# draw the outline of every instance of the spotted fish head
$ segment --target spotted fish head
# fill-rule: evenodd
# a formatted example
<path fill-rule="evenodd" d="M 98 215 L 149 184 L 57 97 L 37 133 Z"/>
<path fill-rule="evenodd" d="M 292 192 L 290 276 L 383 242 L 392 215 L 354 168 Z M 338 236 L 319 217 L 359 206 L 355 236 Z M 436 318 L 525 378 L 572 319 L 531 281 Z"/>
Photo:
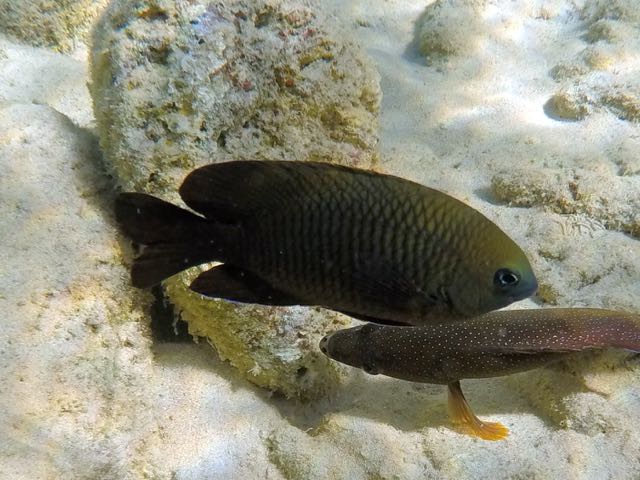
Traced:
<path fill-rule="evenodd" d="M 514 302 L 527 298 L 535 293 L 538 287 L 537 279 L 526 256 L 520 247 L 493 224 L 491 227 L 468 238 L 466 249 L 454 278 L 447 289 L 453 309 L 463 316 L 473 316 L 502 308 Z"/>
<path fill-rule="evenodd" d="M 371 324 L 366 324 L 362 326 L 340 330 L 327 335 L 320 341 L 319 348 L 326 356 L 339 362 L 354 367 L 359 368 L 370 374 L 378 374 L 375 364 L 375 360 L 370 353 L 369 345 L 371 333 L 381 327 Z"/>

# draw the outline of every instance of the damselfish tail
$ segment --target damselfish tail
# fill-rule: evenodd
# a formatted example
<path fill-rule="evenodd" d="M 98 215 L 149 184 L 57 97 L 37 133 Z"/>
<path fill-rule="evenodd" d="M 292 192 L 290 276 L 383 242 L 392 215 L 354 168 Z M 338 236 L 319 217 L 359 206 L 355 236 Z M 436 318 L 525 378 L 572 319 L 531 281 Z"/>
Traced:
<path fill-rule="evenodd" d="M 126 192 L 118 195 L 115 206 L 116 219 L 122 230 L 133 242 L 145 245 L 143 252 L 134 260 L 131 271 L 132 284 L 139 288 L 148 288 L 177 273 L 193 266 L 212 261 L 223 261 L 225 256 L 225 245 L 229 245 L 229 229 L 208 221 L 203 217 L 147 194 Z"/>

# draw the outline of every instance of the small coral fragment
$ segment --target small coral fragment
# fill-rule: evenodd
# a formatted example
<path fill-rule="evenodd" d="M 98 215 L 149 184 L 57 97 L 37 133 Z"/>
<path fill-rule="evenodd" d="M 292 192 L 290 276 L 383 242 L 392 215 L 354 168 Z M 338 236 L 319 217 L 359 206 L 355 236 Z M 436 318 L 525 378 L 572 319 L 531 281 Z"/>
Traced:
<path fill-rule="evenodd" d="M 430 61 L 441 59 L 462 53 L 468 54 L 478 46 L 476 38 L 482 34 L 481 12 L 485 2 L 469 0 L 438 0 L 428 6 L 419 21 L 418 40 L 420 52 Z"/>

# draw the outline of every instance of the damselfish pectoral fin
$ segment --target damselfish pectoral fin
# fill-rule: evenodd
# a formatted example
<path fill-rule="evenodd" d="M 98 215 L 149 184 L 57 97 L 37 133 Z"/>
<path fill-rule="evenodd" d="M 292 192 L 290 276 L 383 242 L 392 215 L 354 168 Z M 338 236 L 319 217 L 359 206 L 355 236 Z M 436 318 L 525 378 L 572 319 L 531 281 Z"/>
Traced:
<path fill-rule="evenodd" d="M 504 439 L 509 435 L 509 429 L 500 423 L 484 422 L 475 416 L 464 396 L 459 381 L 448 384 L 448 401 L 449 413 L 452 421 L 468 434 L 487 440 L 495 441 Z"/>
<path fill-rule="evenodd" d="M 231 265 L 225 264 L 213 268 L 202 273 L 191 283 L 190 289 L 202 295 L 245 303 L 251 303 L 276 306 L 287 306 L 304 304 L 286 293 L 279 291 L 251 272 Z"/>

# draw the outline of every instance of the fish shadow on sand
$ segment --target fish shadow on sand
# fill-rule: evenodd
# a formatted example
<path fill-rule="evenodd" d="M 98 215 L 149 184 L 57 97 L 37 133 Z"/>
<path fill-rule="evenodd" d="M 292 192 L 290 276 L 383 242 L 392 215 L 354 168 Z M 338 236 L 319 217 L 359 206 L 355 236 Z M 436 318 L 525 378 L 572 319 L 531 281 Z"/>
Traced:
<path fill-rule="evenodd" d="M 82 161 L 73 165 L 74 176 L 73 181 L 79 195 L 92 206 L 102 213 L 102 217 L 108 225 L 116 229 L 114 210 L 114 205 L 116 193 L 115 183 L 104 162 L 98 138 L 90 129 L 78 127 L 69 119 L 65 117 L 70 127 L 76 131 L 75 144 L 73 148 L 82 152 Z"/>
<path fill-rule="evenodd" d="M 406 432 L 416 432 L 426 428 L 453 427 L 447 413 L 447 386 L 414 383 L 383 377 L 372 377 L 360 372 L 354 372 L 347 377 L 347 381 L 325 398 L 314 402 L 302 403 L 289 400 L 275 399 L 274 403 L 282 415 L 292 425 L 304 431 L 313 431 L 323 425 L 331 416 L 342 414 L 364 418 L 388 425 Z M 530 399 L 519 391 L 518 384 L 524 385 L 529 381 L 526 374 L 521 374 L 516 384 L 507 377 L 462 381 L 463 389 L 475 413 L 482 419 L 488 419 L 492 421 L 507 421 L 500 416 L 518 414 L 534 414 L 551 429 L 562 429 L 562 422 L 531 403 Z M 558 401 L 562 401 L 562 396 L 585 390 L 585 386 L 577 382 L 565 382 L 558 394 Z"/>
<path fill-rule="evenodd" d="M 325 396 L 311 401 L 289 399 L 256 386 L 243 378 L 236 369 L 219 358 L 214 348 L 207 345 L 194 345 L 184 322 L 178 321 L 177 336 L 172 325 L 174 316 L 171 306 L 165 300 L 158 287 L 155 291 L 156 301 L 149 309 L 152 318 L 153 350 L 156 361 L 165 366 L 184 366 L 208 370 L 225 380 L 232 391 L 249 391 L 266 403 L 273 405 L 290 425 L 311 435 L 337 415 L 357 417 L 388 425 L 405 432 L 417 432 L 429 428 L 444 427 L 454 429 L 447 412 L 447 388 L 442 385 L 414 383 L 382 376 L 373 376 L 345 366 L 346 375 L 341 383 Z M 602 361 L 599 351 L 576 355 L 554 365 L 514 375 L 485 379 L 462 380 L 463 390 L 475 413 L 482 419 L 504 422 L 509 427 L 516 428 L 505 416 L 520 415 L 535 415 L 551 430 L 563 430 L 569 417 L 568 400 L 573 394 L 593 391 L 585 384 L 583 374 L 609 373 L 617 365 L 631 366 L 638 365 L 640 355 L 615 355 Z M 183 354 L 177 354 L 176 349 L 184 350 Z M 168 349 L 174 354 L 167 354 Z"/>
<path fill-rule="evenodd" d="M 585 375 L 610 374 L 617 368 L 635 369 L 640 363 L 640 355 L 614 351 L 610 353 L 593 352 L 579 353 L 553 365 L 514 375 L 485 379 L 462 380 L 462 388 L 474 411 L 481 419 L 505 423 L 508 427 L 517 428 L 505 417 L 516 415 L 534 415 L 550 430 L 564 430 L 571 419 L 571 396 L 580 393 L 592 393 L 607 398 L 607 392 L 600 392 L 588 387 Z M 455 429 L 448 416 L 446 386 L 413 383 L 380 376 L 370 376 L 360 371 L 349 372 L 345 382 L 326 398 L 304 404 L 297 402 L 278 399 L 274 401 L 281 414 L 292 425 L 306 432 L 313 432 L 327 422 L 334 415 L 356 416 L 392 426 L 406 432 L 414 432 L 429 428 L 445 427 Z"/>
<path fill-rule="evenodd" d="M 165 296 L 160 286 L 158 285 L 151 288 L 151 292 L 154 297 L 154 301 L 149 308 L 149 314 L 151 318 L 150 327 L 154 344 L 159 343 L 194 343 L 194 338 L 188 333 L 188 324 L 177 315 L 173 306 Z"/>

